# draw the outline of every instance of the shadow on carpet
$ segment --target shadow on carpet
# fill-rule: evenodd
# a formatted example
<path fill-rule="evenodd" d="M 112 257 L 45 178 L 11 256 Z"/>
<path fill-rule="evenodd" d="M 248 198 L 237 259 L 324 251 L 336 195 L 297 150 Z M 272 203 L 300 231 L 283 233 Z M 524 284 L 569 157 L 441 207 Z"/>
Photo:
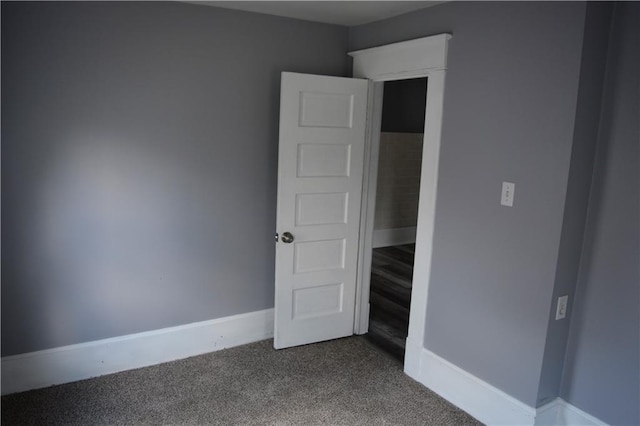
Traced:
<path fill-rule="evenodd" d="M 276 351 L 272 347 L 272 341 L 268 340 L 177 361 L 76 382 L 2 397 L 2 424 L 11 425 L 35 424 L 114 425 L 170 424 L 225 425 L 476 425 L 480 423 L 404 374 L 400 363 L 361 337 L 351 337 L 322 343 Z"/>

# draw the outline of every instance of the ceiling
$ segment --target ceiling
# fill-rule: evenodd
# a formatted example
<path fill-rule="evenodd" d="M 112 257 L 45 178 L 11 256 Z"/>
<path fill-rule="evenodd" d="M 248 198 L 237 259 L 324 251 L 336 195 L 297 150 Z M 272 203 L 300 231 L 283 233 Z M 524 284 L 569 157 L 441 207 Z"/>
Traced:
<path fill-rule="evenodd" d="M 233 9 L 248 11 L 318 22 L 348 26 L 360 25 L 388 18 L 445 2 L 443 1 L 423 1 L 419 0 L 413 1 L 239 1 L 188 1 L 191 3 Z"/>

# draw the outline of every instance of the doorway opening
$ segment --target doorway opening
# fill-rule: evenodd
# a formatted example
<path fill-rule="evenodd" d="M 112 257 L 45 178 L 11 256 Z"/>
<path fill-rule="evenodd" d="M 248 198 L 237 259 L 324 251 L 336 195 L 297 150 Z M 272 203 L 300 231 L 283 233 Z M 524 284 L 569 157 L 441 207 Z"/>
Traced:
<path fill-rule="evenodd" d="M 372 244 L 366 249 L 371 250 L 368 339 L 401 361 L 405 360 L 405 344 L 408 334 L 418 211 L 419 202 L 427 88 L 427 77 L 384 82 L 382 114 L 377 158 L 373 158 L 372 162 L 377 164 L 374 219 Z"/>

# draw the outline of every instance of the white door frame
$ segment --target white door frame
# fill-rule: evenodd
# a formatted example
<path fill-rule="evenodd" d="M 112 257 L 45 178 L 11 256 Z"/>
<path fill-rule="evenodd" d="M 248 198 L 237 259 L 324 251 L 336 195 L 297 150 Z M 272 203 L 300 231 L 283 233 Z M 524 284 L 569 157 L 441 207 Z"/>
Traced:
<path fill-rule="evenodd" d="M 432 36 L 348 53 L 353 59 L 353 77 L 370 79 L 369 104 L 369 118 L 365 146 L 365 167 L 362 200 L 354 330 L 355 334 L 365 334 L 368 330 L 371 257 L 379 144 L 379 138 L 382 110 L 383 81 L 427 77 L 427 93 L 416 241 L 415 260 L 411 298 L 409 325 L 404 364 L 404 372 L 415 379 L 419 377 L 421 353 L 425 345 L 426 310 L 431 268 L 441 134 L 447 49 L 450 33 Z"/>

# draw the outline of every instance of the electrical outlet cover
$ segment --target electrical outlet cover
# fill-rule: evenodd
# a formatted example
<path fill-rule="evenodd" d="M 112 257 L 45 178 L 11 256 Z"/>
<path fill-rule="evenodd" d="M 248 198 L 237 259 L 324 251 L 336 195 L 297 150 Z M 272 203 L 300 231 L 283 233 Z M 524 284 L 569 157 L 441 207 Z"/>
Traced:
<path fill-rule="evenodd" d="M 502 186 L 501 201 L 501 205 L 509 207 L 513 207 L 515 188 L 515 184 L 510 182 L 503 182 Z"/>

